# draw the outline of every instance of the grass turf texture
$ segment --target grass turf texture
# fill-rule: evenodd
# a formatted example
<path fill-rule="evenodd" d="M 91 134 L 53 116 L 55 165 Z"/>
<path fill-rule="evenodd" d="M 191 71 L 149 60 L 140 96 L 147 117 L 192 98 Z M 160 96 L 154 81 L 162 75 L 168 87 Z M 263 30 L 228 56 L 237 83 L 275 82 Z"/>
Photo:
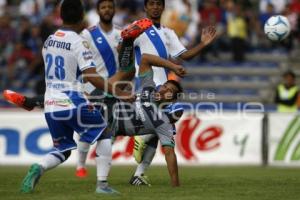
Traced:
<path fill-rule="evenodd" d="M 99 195 L 95 194 L 95 167 L 89 167 L 89 175 L 87 179 L 79 179 L 74 176 L 75 167 L 60 167 L 45 174 L 41 179 L 33 194 L 21 194 L 19 191 L 21 182 L 29 167 L 20 167 L 0 166 L 0 199 L 7 200 L 17 199 L 24 200 L 30 200 L 34 199 L 43 200 L 77 200 L 82 199 L 93 200 L 99 199 L 103 200 L 110 199 L 121 199 L 158 200 L 162 199 L 167 200 L 183 200 L 187 199 L 208 200 L 215 200 L 219 199 L 226 200 L 283 200 L 300 199 L 300 168 L 271 168 L 249 167 L 180 167 L 181 182 L 182 186 L 174 189 L 169 186 L 169 179 L 166 167 L 151 167 L 148 174 L 153 187 L 135 187 L 128 184 L 129 179 L 134 170 L 134 166 L 114 166 L 111 171 L 110 180 L 111 185 L 122 193 L 120 196 L 115 196 Z"/>

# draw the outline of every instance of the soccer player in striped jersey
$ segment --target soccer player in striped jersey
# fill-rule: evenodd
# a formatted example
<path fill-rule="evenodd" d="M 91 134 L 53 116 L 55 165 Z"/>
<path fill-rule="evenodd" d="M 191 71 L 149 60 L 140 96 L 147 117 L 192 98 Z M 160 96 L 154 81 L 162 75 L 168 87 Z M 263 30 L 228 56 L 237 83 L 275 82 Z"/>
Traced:
<path fill-rule="evenodd" d="M 114 0 L 98 0 L 96 4 L 96 9 L 99 16 L 99 24 L 83 30 L 80 34 L 91 44 L 91 50 L 95 53 L 94 59 L 97 67 L 96 70 L 99 75 L 105 78 L 110 78 L 116 73 L 119 68 L 119 63 L 118 58 L 119 54 L 117 49 L 120 43 L 121 39 L 121 32 L 118 28 L 113 25 L 112 21 L 115 14 L 115 4 Z M 108 94 L 104 94 L 101 90 L 96 89 L 91 83 L 85 83 L 85 92 L 89 94 L 91 102 L 102 104 L 104 108 L 103 113 L 106 120 L 110 119 L 112 114 L 111 110 L 116 100 L 113 96 Z M 86 160 L 90 145 L 80 140 L 78 142 L 78 159 L 76 171 L 76 176 L 83 178 L 87 176 L 86 164 Z"/>
<path fill-rule="evenodd" d="M 174 31 L 160 24 L 162 14 L 165 7 L 165 0 L 144 0 L 144 6 L 147 17 L 153 21 L 153 26 L 140 35 L 135 41 L 136 67 L 138 72 L 141 59 L 140 60 L 142 54 L 149 54 L 158 56 L 165 59 L 174 58 L 178 58 L 184 60 L 188 60 L 199 54 L 201 50 L 212 42 L 216 36 L 216 31 L 214 27 L 208 27 L 202 30 L 201 42 L 193 48 L 188 50 L 183 46 Z M 156 136 L 149 137 L 147 136 L 139 136 L 135 138 L 135 143 L 134 156 L 139 165 L 138 165 L 134 175 L 130 180 L 130 184 L 135 185 L 150 185 L 147 179 L 144 175 L 151 163 L 156 151 L 158 140 Z M 158 87 L 168 80 L 168 72 L 163 68 L 153 66 L 153 79 L 156 86 Z M 183 107 L 177 103 L 177 104 L 170 106 L 170 113 L 175 112 L 181 115 L 183 111 Z M 134 181 L 138 179 L 141 181 Z"/>
<path fill-rule="evenodd" d="M 99 24 L 83 30 L 80 35 L 90 44 L 90 48 L 94 55 L 94 63 L 96 67 L 96 72 L 101 76 L 105 78 L 110 78 L 116 73 L 119 68 L 118 53 L 117 49 L 120 44 L 121 38 L 121 30 L 113 25 L 112 21 L 115 14 L 115 4 L 114 0 L 98 0 L 96 4 L 96 8 L 99 18 Z M 108 94 L 104 94 L 101 90 L 97 89 L 90 83 L 85 83 L 85 93 L 89 94 L 91 101 L 95 103 L 99 103 L 103 105 L 103 114 L 106 119 L 110 119 L 112 112 L 110 112 L 116 100 L 113 96 Z M 80 140 L 78 142 L 78 160 L 76 170 L 76 176 L 83 178 L 87 176 L 86 164 L 86 160 L 90 145 L 87 143 Z M 32 98 L 27 98 L 25 104 L 28 106 L 24 108 L 30 110 L 37 105 L 43 106 L 44 96 L 39 96 Z"/>
<path fill-rule="evenodd" d="M 95 63 L 93 59 L 93 53 L 90 48 L 90 44 L 82 37 L 78 34 L 82 31 L 82 24 L 84 16 L 84 9 L 81 0 L 64 0 L 61 5 L 61 17 L 63 21 L 63 25 L 45 41 L 42 51 L 45 67 L 45 80 L 46 84 L 45 101 L 45 116 L 53 142 L 53 151 L 44 156 L 40 162 L 32 165 L 29 170 L 22 183 L 21 192 L 26 193 L 32 192 L 41 176 L 46 172 L 58 166 L 68 159 L 71 153 L 77 146 L 73 138 L 74 131 L 78 133 L 83 141 L 90 144 L 97 143 L 97 156 L 96 160 L 97 170 L 97 182 L 96 193 L 118 193 L 115 190 L 108 186 L 107 179 L 111 163 L 111 134 L 106 130 L 107 124 L 98 110 L 91 106 L 82 89 L 82 81 L 85 80 L 90 82 L 98 89 L 111 93 L 119 98 L 130 102 L 135 100 L 135 97 L 117 87 L 113 87 L 111 83 L 106 81 L 96 73 Z"/>

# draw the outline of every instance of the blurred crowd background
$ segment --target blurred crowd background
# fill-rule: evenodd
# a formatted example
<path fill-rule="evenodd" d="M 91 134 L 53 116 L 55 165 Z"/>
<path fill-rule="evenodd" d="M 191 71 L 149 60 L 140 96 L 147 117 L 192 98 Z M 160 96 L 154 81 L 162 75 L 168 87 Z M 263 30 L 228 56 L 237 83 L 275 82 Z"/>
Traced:
<path fill-rule="evenodd" d="M 187 64 L 198 67 L 199 78 L 201 74 L 201 65 L 204 72 L 207 67 L 221 66 L 225 69 L 231 67 L 236 68 L 243 67 L 247 68 L 256 67 L 255 62 L 259 67 L 269 66 L 274 67 L 274 61 L 279 70 L 275 78 L 272 74 L 266 79 L 254 78 L 251 82 L 267 80 L 273 84 L 277 83 L 280 72 L 290 67 L 286 58 L 297 58 L 299 46 L 300 32 L 300 0 L 173 0 L 166 0 L 166 8 L 162 20 L 163 24 L 175 30 L 185 46 L 189 49 L 201 40 L 201 28 L 211 24 L 217 27 L 219 38 L 199 56 Z M 41 54 L 41 48 L 44 41 L 62 22 L 59 16 L 59 0 L 0 0 L 0 91 L 8 88 L 28 94 L 43 94 L 44 69 Z M 291 35 L 288 39 L 280 43 L 273 43 L 266 39 L 263 29 L 264 24 L 269 17 L 276 14 L 281 14 L 287 16 L 290 22 L 292 30 Z M 117 6 L 117 12 L 114 19 L 115 24 L 122 27 L 136 19 L 144 17 L 143 0 L 116 0 Z M 86 19 L 90 25 L 97 24 L 98 18 L 95 9 L 96 0 L 85 0 L 87 14 Z M 188 86 L 190 81 L 200 83 L 199 81 L 208 81 L 221 82 L 228 81 L 224 74 L 219 73 L 209 79 L 205 76 L 200 80 L 195 80 L 191 76 L 186 85 Z M 269 94 L 258 90 L 259 96 L 270 99 Z M 216 87 L 208 91 L 218 94 L 220 88 Z M 257 58 L 266 55 L 266 59 L 258 63 Z M 283 70 L 281 60 L 274 59 L 273 57 L 285 59 Z M 231 81 L 236 82 L 237 77 L 231 77 Z M 219 102 L 226 101 L 226 98 L 221 98 Z M 230 93 L 227 87 L 225 94 Z M 264 102 L 264 99 L 258 99 L 259 102 Z M 230 89 L 238 89 L 230 85 Z M 238 101 L 231 98 L 231 102 Z M 200 86 L 196 91 L 202 90 Z M 190 88 L 191 92 L 196 89 Z M 220 96 L 224 95 L 222 90 Z M 268 90 L 273 89 L 269 86 Z M 264 66 L 260 63 L 266 63 Z M 238 75 L 242 77 L 243 73 Z"/>

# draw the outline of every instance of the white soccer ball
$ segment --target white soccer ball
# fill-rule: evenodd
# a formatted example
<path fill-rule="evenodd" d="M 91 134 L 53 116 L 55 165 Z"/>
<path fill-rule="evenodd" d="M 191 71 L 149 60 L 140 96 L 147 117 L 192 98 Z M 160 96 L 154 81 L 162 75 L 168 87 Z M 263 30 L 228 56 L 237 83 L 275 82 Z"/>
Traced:
<path fill-rule="evenodd" d="M 287 38 L 290 32 L 291 28 L 290 29 L 290 24 L 288 20 L 285 16 L 279 15 L 275 16 L 273 16 L 268 19 L 264 26 L 264 31 L 268 38 L 273 41 L 281 41 L 286 38 Z"/>

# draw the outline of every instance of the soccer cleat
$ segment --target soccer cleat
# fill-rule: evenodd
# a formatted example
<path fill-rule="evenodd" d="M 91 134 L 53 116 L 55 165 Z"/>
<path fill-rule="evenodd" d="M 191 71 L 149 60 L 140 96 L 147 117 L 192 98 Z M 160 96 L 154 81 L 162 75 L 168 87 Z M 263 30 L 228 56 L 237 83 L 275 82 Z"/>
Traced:
<path fill-rule="evenodd" d="M 139 176 L 132 176 L 131 180 L 128 182 L 132 185 L 137 186 L 149 186 L 150 188 L 151 184 L 149 182 L 148 177 L 143 175 Z"/>
<path fill-rule="evenodd" d="M 146 18 L 135 21 L 131 24 L 121 32 L 121 37 L 124 39 L 134 39 L 136 38 L 146 30 L 149 28 L 153 25 L 153 23 L 150 19 Z"/>
<path fill-rule="evenodd" d="M 27 98 L 19 93 L 9 90 L 4 90 L 3 92 L 3 96 L 5 100 L 19 107 L 25 108 L 24 109 L 29 111 L 33 110 L 33 107 L 28 107 L 24 105 L 24 103 L 26 99 Z"/>
<path fill-rule="evenodd" d="M 147 146 L 147 145 L 141 137 L 137 136 L 135 136 L 134 139 L 134 149 L 133 154 L 135 159 L 137 163 L 141 163 L 143 158 L 143 156 L 145 149 Z"/>
<path fill-rule="evenodd" d="M 80 168 L 76 170 L 76 174 L 75 175 L 80 178 L 86 178 L 88 174 L 87 169 L 85 168 Z"/>
<path fill-rule="evenodd" d="M 96 191 L 94 191 L 98 194 L 107 194 L 118 195 L 121 193 L 116 190 L 112 188 L 107 185 L 108 186 L 100 187 L 102 186 L 97 186 Z"/>
<path fill-rule="evenodd" d="M 27 174 L 23 180 L 21 187 L 21 192 L 24 193 L 29 193 L 33 191 L 41 176 L 43 170 L 41 166 L 37 164 L 33 164 L 30 168 Z"/>

